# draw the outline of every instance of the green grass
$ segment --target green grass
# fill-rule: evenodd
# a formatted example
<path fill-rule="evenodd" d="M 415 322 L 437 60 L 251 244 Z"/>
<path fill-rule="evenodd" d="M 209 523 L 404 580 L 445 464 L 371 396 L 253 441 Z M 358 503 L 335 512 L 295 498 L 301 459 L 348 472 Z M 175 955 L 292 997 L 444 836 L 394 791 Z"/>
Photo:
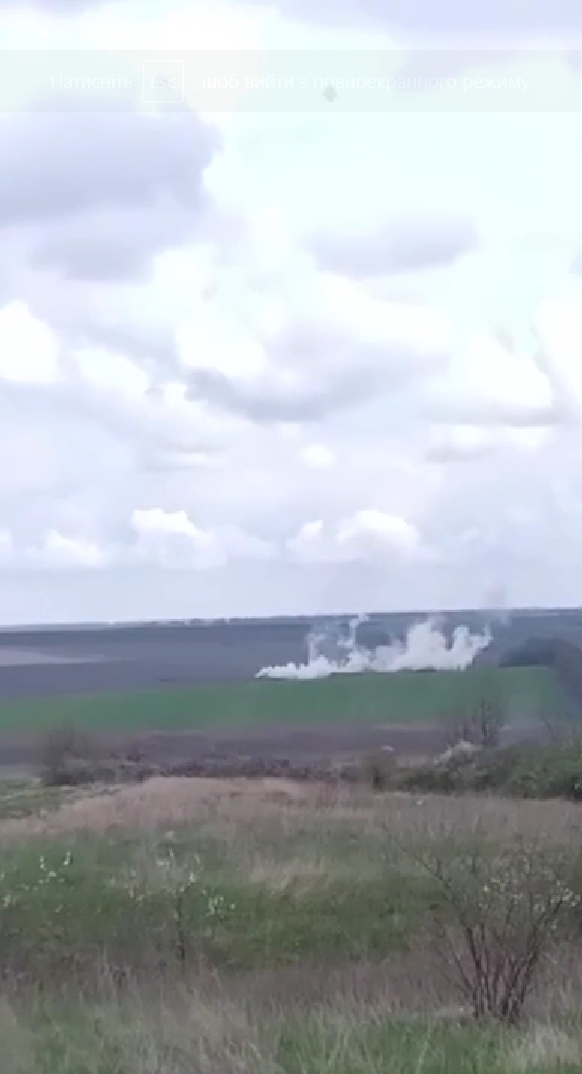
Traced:
<path fill-rule="evenodd" d="M 86 798 L 82 814 L 65 801 L 60 829 L 34 835 L 22 820 L 19 841 L 3 841 L 0 874 L 0 1033 L 3 1074 L 387 1074 L 573 1074 L 582 1070 L 582 1025 L 577 962 L 554 941 L 551 980 L 540 994 L 534 1018 L 513 1029 L 491 1022 L 479 1025 L 458 1014 L 459 998 L 428 955 L 435 909 L 443 904 L 439 879 L 418 864 L 418 854 L 459 865 L 462 884 L 475 842 L 474 802 L 379 798 L 366 793 L 319 804 L 313 789 L 303 788 L 283 801 L 267 788 L 207 789 L 168 780 L 165 793 L 152 785 Z M 497 877 L 500 853 L 513 851 L 515 834 L 540 829 L 540 807 L 549 812 L 544 846 L 558 877 L 564 851 L 570 854 L 569 813 L 562 818 L 555 803 L 489 802 L 482 807 L 488 826 L 479 836 L 479 852 Z M 117 800 L 115 829 L 104 815 Z"/>
<path fill-rule="evenodd" d="M 379 1012 L 374 1020 L 360 1022 L 347 1012 L 339 1026 L 337 1015 L 324 1011 L 314 1016 L 297 1017 L 283 1024 L 266 1020 L 252 1026 L 249 1041 L 231 1032 L 230 1040 L 215 1042 L 211 1027 L 199 1026 L 199 1011 L 179 1029 L 165 1011 L 153 1024 L 145 1011 L 140 1021 L 123 1022 L 128 1010 L 106 1007 L 69 1007 L 65 1013 L 46 1007 L 27 1025 L 11 1019 L 12 1044 L 31 1065 L 16 1065 L 17 1057 L 12 1052 L 2 1061 L 4 1074 L 156 1074 L 363 1074 L 487 1074 L 521 1074 L 520 1037 L 487 1030 L 420 1021 L 394 1020 Z M 580 1067 L 552 1064 L 526 1068 L 537 1074 L 573 1074 Z"/>
<path fill-rule="evenodd" d="M 287 1074 L 302 1074 L 306 1071 L 333 1071 L 338 1074 L 378 1074 L 388 1068 L 396 1074 L 415 1073 L 432 1074 L 505 1074 L 506 1068 L 502 1035 L 457 1026 L 435 1025 L 427 1021 L 408 1022 L 385 1018 L 358 1028 L 348 1025 L 344 1037 L 338 1036 L 337 1027 L 321 1019 L 306 1019 L 303 1023 L 287 1029 L 278 1042 L 277 1059 L 284 1062 Z"/>
<path fill-rule="evenodd" d="M 34 1017 L 20 1016 L 6 1005 L 0 1027 L 7 1046 L 3 1059 L 3 1074 L 387 1074 L 511 1074 L 579 1074 L 580 1065 L 562 1060 L 580 1052 L 580 1034 L 556 1035 L 544 1046 L 550 1055 L 536 1055 L 536 1040 L 533 1031 L 510 1034 L 488 1028 L 466 1027 L 423 1019 L 394 1019 L 379 1009 L 371 1019 L 357 1009 L 338 1012 L 327 1010 L 287 1019 L 250 1019 L 247 1026 L 222 1027 L 225 1036 L 217 1035 L 212 1011 L 208 1023 L 202 1020 L 209 1012 L 191 996 L 190 1003 L 182 1004 L 180 1025 L 172 1010 L 112 1005 L 40 1005 Z M 531 1053 L 535 1062 L 524 1065 Z"/>
<path fill-rule="evenodd" d="M 279 886 L 248 878 L 253 869 L 244 852 L 229 844 L 205 843 L 191 834 L 176 844 L 175 839 L 83 836 L 4 849 L 0 882 L 0 955 L 4 964 L 16 968 L 21 980 L 38 983 L 74 978 L 91 979 L 103 964 L 116 971 L 126 967 L 144 975 L 175 974 L 194 969 L 201 958 L 216 969 L 239 971 L 294 965 L 315 959 L 320 965 L 360 959 L 378 960 L 407 945 L 435 894 L 428 877 L 407 877 L 380 853 L 372 870 L 362 875 L 361 844 L 351 848 L 355 876 L 349 871 L 350 849 L 329 843 L 318 848 L 332 869 L 341 860 L 342 870 L 329 885 L 320 878 L 303 886 L 287 880 L 285 862 L 293 859 L 293 845 L 275 866 L 285 881 Z M 273 869 L 270 851 L 266 860 Z"/>
<path fill-rule="evenodd" d="M 0 703 L 0 732 L 40 730 L 69 723 L 88 730 L 117 730 L 124 731 L 230 728 L 281 722 L 302 725 L 363 721 L 370 723 L 432 721 L 472 707 L 481 696 L 492 688 L 499 691 L 509 720 L 561 715 L 565 708 L 565 702 L 554 673 L 546 668 L 484 668 L 458 672 L 343 675 L 307 682 L 281 681 L 254 681 L 237 684 L 197 685 L 186 688 L 169 687 L 142 693 L 120 693 Z"/>

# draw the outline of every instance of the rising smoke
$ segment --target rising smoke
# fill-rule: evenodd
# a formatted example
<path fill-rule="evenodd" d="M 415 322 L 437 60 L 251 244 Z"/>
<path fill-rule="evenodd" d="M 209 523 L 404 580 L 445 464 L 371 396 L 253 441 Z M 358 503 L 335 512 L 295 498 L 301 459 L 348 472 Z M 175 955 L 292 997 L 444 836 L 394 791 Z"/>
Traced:
<path fill-rule="evenodd" d="M 303 680 L 326 678 L 334 674 L 391 673 L 406 670 L 464 670 L 470 666 L 478 653 L 489 645 L 492 637 L 488 630 L 480 634 L 472 634 L 467 626 L 459 626 L 454 630 L 450 641 L 439 628 L 436 620 L 430 618 L 411 626 L 404 640 L 370 649 L 357 645 L 357 628 L 368 620 L 366 616 L 358 616 L 350 621 L 347 638 L 333 639 L 335 651 L 333 656 L 326 655 L 325 648 L 329 649 L 330 631 L 323 629 L 311 633 L 307 639 L 308 656 L 306 663 L 264 667 L 257 673 L 256 678 Z"/>

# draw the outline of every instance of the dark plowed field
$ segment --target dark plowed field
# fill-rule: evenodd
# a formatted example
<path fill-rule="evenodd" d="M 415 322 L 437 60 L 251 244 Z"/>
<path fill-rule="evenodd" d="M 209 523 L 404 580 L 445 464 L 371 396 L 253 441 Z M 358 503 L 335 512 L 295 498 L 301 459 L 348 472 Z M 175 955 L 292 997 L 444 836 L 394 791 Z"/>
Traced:
<path fill-rule="evenodd" d="M 342 758 L 363 756 L 384 746 L 391 746 L 400 758 L 429 757 L 440 752 L 448 745 L 443 725 L 386 726 L 384 727 L 317 727 L 297 729 L 283 727 L 218 734 L 195 732 L 156 732 L 133 735 L 130 741 L 149 760 L 161 766 L 194 759 L 203 759 L 214 755 L 222 758 L 287 759 L 296 763 L 311 761 L 330 761 Z M 2 735 L 0 739 L 0 769 L 35 769 L 42 749 L 37 735 Z M 505 733 L 504 740 L 508 742 L 544 736 L 544 727 L 524 727 Z M 102 736 L 111 746 L 120 746 L 129 742 L 126 736 Z"/>

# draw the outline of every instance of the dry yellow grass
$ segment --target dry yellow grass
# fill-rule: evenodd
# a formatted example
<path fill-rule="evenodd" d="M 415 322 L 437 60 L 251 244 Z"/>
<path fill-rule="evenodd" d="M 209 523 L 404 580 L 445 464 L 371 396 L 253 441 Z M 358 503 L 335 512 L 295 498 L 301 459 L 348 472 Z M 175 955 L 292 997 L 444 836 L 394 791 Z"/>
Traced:
<path fill-rule="evenodd" d="M 352 1065 L 351 1056 L 366 1056 L 365 1035 L 368 1029 L 382 1029 L 389 1017 L 403 1013 L 383 991 L 360 993 L 356 981 L 346 980 L 336 991 L 312 1005 L 289 1006 L 288 997 L 277 996 L 269 1005 L 250 1001 L 255 984 L 263 994 L 268 981 L 246 981 L 247 994 L 217 987 L 180 989 L 179 983 L 165 1000 L 136 989 L 127 991 L 121 1003 L 118 996 L 106 997 L 89 1008 L 80 1048 L 78 1037 L 70 1039 L 63 1049 L 67 1054 L 67 1070 L 81 1070 L 94 1074 L 104 1070 L 122 1070 L 127 1074 L 214 1074 L 268 1074 L 289 1069 L 278 1062 L 278 1040 L 282 1032 L 301 1047 L 301 1033 L 306 1032 L 306 1051 L 318 1053 L 307 1067 L 300 1059 L 300 1069 L 310 1074 L 322 1071 L 377 1071 L 377 1065 Z M 6 1053 L 6 1074 L 37 1074 L 38 1045 L 29 1021 L 4 1000 L 0 1008 L 0 1028 L 9 1046 Z M 458 1020 L 458 1009 L 454 1006 L 434 1012 L 453 1021 Z M 59 1034 L 61 1047 L 67 1040 L 67 1033 Z M 113 1054 L 116 1067 L 109 1065 Z"/>
<path fill-rule="evenodd" d="M 316 846 L 308 850 L 288 856 L 283 860 L 277 860 L 264 854 L 259 846 L 254 846 L 247 867 L 245 877 L 248 883 L 259 885 L 275 892 L 282 892 L 292 889 L 297 892 L 307 892 L 311 890 L 319 890 L 332 887 L 336 882 L 353 878 L 353 866 L 351 862 L 330 861 L 329 855 L 319 854 Z M 375 870 L 374 863 L 370 863 L 370 871 L 374 876 Z"/>
<path fill-rule="evenodd" d="M 139 879 L 149 889 L 178 887 L 199 854 L 198 837 L 216 841 L 207 861 L 211 888 L 215 874 L 243 894 L 233 935 L 259 927 L 253 915 L 245 916 L 250 884 L 253 904 L 261 886 L 260 902 L 277 904 L 265 927 L 266 945 L 286 903 L 302 904 L 305 918 L 291 920 L 294 943 L 285 948 L 285 960 L 263 959 L 265 946 L 256 961 L 213 965 L 197 962 L 172 980 L 138 968 L 120 990 L 114 962 L 104 957 L 93 977 L 82 1054 L 65 1026 L 59 1037 L 70 1045 L 70 1059 L 55 1069 L 80 1070 L 82 1057 L 88 1074 L 111 1068 L 111 1054 L 127 1074 L 216 1074 L 267 1074 L 280 1069 L 277 1035 L 295 1036 L 299 1056 L 291 1069 L 359 1074 L 389 1068 L 397 1074 L 423 1069 L 425 1051 L 415 1052 L 417 1039 L 425 1040 L 429 1056 L 435 1027 L 454 1033 L 471 1021 L 450 978 L 444 975 L 435 944 L 415 917 L 409 946 L 377 949 L 371 946 L 339 947 L 337 961 L 317 956 L 310 939 L 297 961 L 297 943 L 313 905 L 325 916 L 353 878 L 366 879 L 362 892 L 388 882 L 397 890 L 408 870 L 421 869 L 416 858 L 401 848 L 474 832 L 479 824 L 490 837 L 501 840 L 520 834 L 578 846 L 580 807 L 566 803 L 374 793 L 363 787 L 334 788 L 276 780 L 158 779 L 137 785 L 74 791 L 51 813 L 0 821 L 0 839 L 13 843 L 36 837 L 77 836 L 85 832 L 110 837 L 94 841 L 99 856 L 116 844 L 118 833 L 135 833 L 136 839 L 123 839 L 123 854 L 113 853 L 105 891 Z M 572 944 L 556 942 L 535 983 L 525 1029 L 508 1036 L 500 1030 L 498 1048 L 503 1060 L 495 1074 L 520 1074 L 582 1068 L 582 1030 L 568 1026 L 582 996 L 582 960 Z M 35 1074 L 34 1023 L 22 1002 L 22 986 L 0 1006 L 0 1034 L 20 1063 L 7 1068 L 7 1074 Z M 364 904 L 359 888 L 348 915 L 338 919 L 342 939 Z M 375 1066 L 366 1051 L 376 1032 L 386 1033 L 385 1052 Z M 159 870 L 158 854 L 169 845 L 173 872 Z M 404 1036 L 390 1036 L 390 1020 L 406 1022 Z M 479 1074 L 489 1074 L 485 1037 L 484 1058 L 471 1067 Z M 469 1026 L 466 1048 L 474 1047 Z M 278 899 L 280 893 L 290 891 L 292 899 Z M 137 932 L 139 950 L 145 933 Z M 16 851 L 6 846 L 6 859 Z"/>
<path fill-rule="evenodd" d="M 122 1070 L 127 1074 L 231 1074 L 271 1074 L 275 1071 L 301 1070 L 308 1074 L 377 1074 L 388 1069 L 398 1074 L 428 1070 L 450 1074 L 471 1069 L 480 1074 L 527 1074 L 555 1074 L 582 1068 L 582 1036 L 579 1024 L 569 1029 L 535 1022 L 512 1034 L 499 1033 L 492 1050 L 490 1033 L 481 1038 L 472 1030 L 462 1010 L 455 1005 L 433 1008 L 430 1024 L 421 1010 L 401 1010 L 379 991 L 373 997 L 339 989 L 330 1001 L 293 1010 L 276 999 L 268 1009 L 250 1002 L 250 993 L 245 997 L 216 988 L 181 990 L 178 984 L 169 998 L 152 997 L 130 990 L 121 1001 L 115 996 L 78 1009 L 83 1022 L 83 1036 L 53 1022 L 53 1051 L 56 1036 L 59 1048 L 50 1067 L 43 1060 L 42 1069 L 55 1074 L 63 1069 L 98 1074 L 105 1070 Z M 0 1008 L 0 1030 L 7 1045 L 3 1066 L 8 1074 L 37 1074 L 39 1055 L 46 1057 L 43 1039 L 23 1010 L 16 1011 L 4 1000 Z M 450 1044 L 445 1053 L 435 1028 L 446 1029 L 449 1022 Z M 396 1015 L 395 1032 L 389 1026 Z M 412 1034 L 409 1019 L 415 1020 Z M 282 1034 L 286 1047 L 280 1049 Z"/>
<path fill-rule="evenodd" d="M 424 797 L 400 793 L 375 794 L 363 788 L 322 788 L 317 785 L 275 780 L 258 781 L 184 778 L 156 778 L 141 784 L 110 789 L 90 789 L 77 793 L 50 814 L 0 821 L 0 839 L 21 839 L 30 836 L 63 834 L 89 830 L 100 833 L 124 829 L 137 831 L 156 830 L 193 822 L 226 838 L 251 830 L 275 828 L 283 834 L 299 829 L 337 828 L 365 833 L 390 833 L 399 838 L 416 835 L 420 838 L 473 831 L 479 825 L 495 838 L 518 834 L 566 840 L 580 831 L 580 807 L 565 802 L 509 800 L 483 796 L 454 797 L 433 795 Z"/>
<path fill-rule="evenodd" d="M 574 1069 L 582 1069 L 582 1041 L 579 1033 L 573 1034 L 553 1025 L 533 1023 L 527 1030 L 525 1037 L 508 1052 L 508 1069 L 516 1074 L 528 1074 L 528 1072 Z"/>

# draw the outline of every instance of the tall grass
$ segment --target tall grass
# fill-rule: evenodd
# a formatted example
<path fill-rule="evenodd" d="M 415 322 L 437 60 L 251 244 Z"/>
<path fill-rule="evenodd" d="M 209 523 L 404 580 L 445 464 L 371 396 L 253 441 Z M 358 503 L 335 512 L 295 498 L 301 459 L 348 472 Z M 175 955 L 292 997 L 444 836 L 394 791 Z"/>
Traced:
<path fill-rule="evenodd" d="M 24 815 L 25 788 L 19 788 L 21 815 L 0 819 L 0 933 L 2 1070 L 12 1074 L 303 1074 L 425 1071 L 431 1074 L 579 1070 L 582 1051 L 580 928 L 579 810 L 574 804 L 373 794 L 364 788 L 341 789 L 276 782 L 158 779 L 138 786 L 66 793 L 41 803 L 39 787 L 30 788 L 29 815 Z M 547 904 L 553 912 L 525 996 L 524 1017 L 515 1028 L 503 1025 L 503 1010 L 492 1009 L 479 1025 L 461 974 L 474 971 L 466 928 L 473 929 L 494 975 L 496 951 L 513 956 L 534 933 Z M 444 931 L 453 944 L 459 964 L 442 945 Z M 517 846 L 530 850 L 516 858 Z"/>

